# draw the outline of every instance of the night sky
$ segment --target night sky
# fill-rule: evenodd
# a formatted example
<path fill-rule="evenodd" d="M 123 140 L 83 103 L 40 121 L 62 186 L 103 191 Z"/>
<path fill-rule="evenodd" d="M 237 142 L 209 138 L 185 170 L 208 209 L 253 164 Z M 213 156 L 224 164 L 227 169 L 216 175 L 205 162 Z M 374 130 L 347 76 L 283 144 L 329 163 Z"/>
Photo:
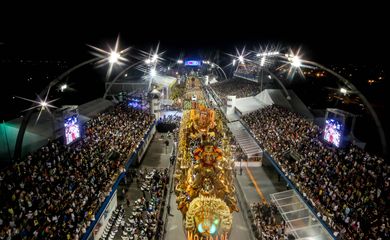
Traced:
<path fill-rule="evenodd" d="M 0 39 L 0 49 L 2 56 L 26 56 L 64 58 L 71 60 L 86 59 L 88 52 L 87 43 L 98 46 L 113 42 L 120 32 L 123 45 L 146 49 L 160 41 L 162 49 L 167 50 L 167 54 L 175 56 L 182 50 L 189 55 L 219 49 L 223 52 L 233 52 L 235 46 L 240 47 L 245 45 L 248 47 L 275 42 L 295 47 L 301 46 L 307 58 L 323 63 L 346 62 L 351 63 L 382 62 L 384 46 L 388 42 L 385 36 L 385 15 L 383 6 L 368 5 L 367 3 L 342 6 L 329 3 L 314 7 L 313 4 L 271 7 L 263 5 L 229 3 L 213 6 L 193 3 L 180 9 L 164 5 L 152 9 L 148 6 L 124 6 L 113 3 L 101 6 L 97 4 L 83 8 L 77 5 L 59 6 L 52 8 L 34 6 L 31 10 L 16 8 L 14 12 L 4 8 L 9 15 L 2 15 Z"/>

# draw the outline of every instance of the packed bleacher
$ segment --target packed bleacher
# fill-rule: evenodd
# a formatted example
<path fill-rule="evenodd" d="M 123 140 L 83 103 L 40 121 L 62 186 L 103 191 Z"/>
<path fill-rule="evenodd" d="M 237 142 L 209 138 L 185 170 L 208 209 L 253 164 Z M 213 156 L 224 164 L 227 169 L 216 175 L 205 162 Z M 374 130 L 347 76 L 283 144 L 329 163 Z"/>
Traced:
<path fill-rule="evenodd" d="M 94 215 L 110 192 L 113 184 L 120 172 L 124 171 L 124 165 L 130 155 L 136 148 L 154 120 L 148 113 L 128 108 L 124 103 L 116 106 L 109 111 L 101 114 L 87 122 L 84 127 L 84 134 L 81 140 L 69 146 L 65 146 L 58 141 L 51 141 L 37 151 L 28 155 L 24 161 L 15 164 L 0 173 L 0 239 L 80 239 L 90 224 L 94 219 Z"/>
<path fill-rule="evenodd" d="M 299 190 L 318 211 L 318 215 L 333 229 L 338 238 L 343 239 L 390 239 L 390 205 L 390 184 L 389 165 L 381 158 L 370 154 L 354 146 L 349 146 L 343 149 L 335 149 L 322 141 L 322 129 L 297 114 L 279 106 L 273 105 L 264 108 L 244 116 L 244 120 L 256 138 L 278 163 L 282 170 L 295 184 Z M 287 152 L 294 153 L 294 157 L 287 157 Z"/>
<path fill-rule="evenodd" d="M 253 226 L 256 239 L 261 240 L 283 240 L 287 238 L 286 228 L 285 224 L 276 207 L 274 204 L 269 205 L 264 203 L 259 202 L 257 203 L 252 203 L 250 206 L 253 218 Z"/>
<path fill-rule="evenodd" d="M 141 192 L 143 196 L 134 201 L 131 207 L 131 211 L 127 213 L 123 212 L 119 220 L 113 221 L 115 220 L 110 221 L 103 233 L 102 239 L 113 239 L 118 234 L 123 240 L 142 239 L 160 239 L 162 232 L 162 220 L 164 205 L 164 200 L 167 193 L 167 187 L 169 180 L 168 173 L 168 169 L 149 169 L 145 168 L 137 171 L 136 178 L 137 189 Z M 124 208 L 121 205 L 119 209 Z"/>
<path fill-rule="evenodd" d="M 157 121 L 157 125 L 156 128 L 158 132 L 172 132 L 180 125 L 181 117 L 182 116 L 178 115 L 174 114 L 176 115 L 164 115 Z"/>
<path fill-rule="evenodd" d="M 226 103 L 227 97 L 229 95 L 236 96 L 236 98 L 240 98 L 252 96 L 257 95 L 261 90 L 261 85 L 257 83 L 251 81 L 240 79 L 241 80 L 233 79 L 231 80 L 221 81 L 217 83 L 213 84 L 210 85 L 215 92 L 221 99 L 222 101 Z"/>

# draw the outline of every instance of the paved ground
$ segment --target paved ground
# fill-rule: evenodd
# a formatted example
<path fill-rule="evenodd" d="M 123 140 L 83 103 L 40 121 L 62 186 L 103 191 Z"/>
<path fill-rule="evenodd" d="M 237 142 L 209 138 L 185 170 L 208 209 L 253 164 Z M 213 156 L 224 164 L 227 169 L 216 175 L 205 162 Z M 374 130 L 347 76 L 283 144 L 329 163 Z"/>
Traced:
<path fill-rule="evenodd" d="M 185 236 L 182 223 L 183 223 L 182 218 L 182 213 L 177 210 L 176 197 L 174 193 L 172 193 L 170 204 L 171 204 L 171 212 L 172 216 L 169 216 L 168 219 L 165 238 L 167 240 L 181 240 L 185 239 Z M 229 239 L 240 239 L 244 240 L 251 239 L 249 231 L 242 213 L 243 213 L 240 206 L 240 212 L 233 213 L 233 227 Z"/>
<path fill-rule="evenodd" d="M 239 204 L 240 212 L 233 214 L 233 227 L 229 239 L 252 239 L 248 225 L 249 221 L 246 213 L 248 210 L 247 208 L 251 203 L 261 201 L 263 196 L 269 202 L 269 194 L 286 190 L 286 185 L 282 180 L 278 181 L 278 175 L 267 162 L 263 162 L 263 167 L 252 167 L 246 168 L 244 163 L 242 166 L 243 170 L 241 175 L 238 167 L 236 170 L 236 185 L 236 189 L 240 188 L 242 191 L 237 191 L 237 197 L 241 204 Z M 138 168 L 168 168 L 170 164 L 169 159 L 172 151 L 173 141 L 169 138 L 170 143 L 167 149 L 164 143 L 166 136 L 162 137 L 160 133 L 156 133 L 147 151 L 141 164 Z M 171 215 L 168 215 L 166 225 L 166 231 L 164 239 L 171 240 L 181 240 L 186 238 L 183 229 L 182 214 L 177 210 L 176 197 L 172 191 L 169 202 Z M 142 192 L 137 187 L 134 181 L 131 185 L 128 181 L 128 186 L 121 186 L 118 191 L 118 204 L 123 204 L 125 207 L 125 217 L 128 218 L 131 213 L 132 206 L 135 200 L 142 196 Z M 122 233 L 119 229 L 114 239 L 121 240 Z M 129 208 L 126 205 L 126 198 L 130 200 L 131 204 Z M 128 189 L 123 199 L 122 189 Z M 173 169 L 170 169 L 170 177 L 172 180 Z M 258 190 L 256 188 L 254 182 L 256 182 Z M 257 191 L 261 190 L 261 194 Z"/>
<path fill-rule="evenodd" d="M 269 194 L 286 190 L 286 184 L 282 179 L 279 181 L 277 172 L 275 171 L 273 167 L 269 165 L 264 161 L 262 167 L 246 167 L 244 162 L 242 168 L 242 175 L 239 174 L 239 168 L 237 168 L 237 179 L 239 183 L 244 194 L 245 199 L 249 204 L 254 202 L 258 202 L 262 200 L 263 196 L 268 203 L 270 200 Z M 260 192 L 257 191 L 254 183 L 255 182 Z"/>

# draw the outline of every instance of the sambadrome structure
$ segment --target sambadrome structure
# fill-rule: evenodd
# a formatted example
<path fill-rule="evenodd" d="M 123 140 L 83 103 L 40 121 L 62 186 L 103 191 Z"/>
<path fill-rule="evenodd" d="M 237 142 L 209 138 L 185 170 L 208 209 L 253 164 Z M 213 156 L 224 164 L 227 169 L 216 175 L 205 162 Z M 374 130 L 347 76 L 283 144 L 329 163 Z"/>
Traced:
<path fill-rule="evenodd" d="M 184 110 L 179 137 L 178 158 L 175 175 L 176 185 L 175 191 L 177 198 L 178 208 L 183 214 L 183 223 L 188 239 L 227 239 L 229 233 L 232 226 L 232 211 L 238 211 L 237 204 L 235 197 L 235 189 L 232 182 L 233 161 L 230 150 L 229 139 L 225 136 L 221 116 L 215 111 L 206 107 L 203 103 L 199 103 L 199 100 L 204 100 L 203 92 L 200 87 L 200 80 L 193 77 L 187 80 L 186 93 L 187 100 L 191 101 L 191 109 Z"/>

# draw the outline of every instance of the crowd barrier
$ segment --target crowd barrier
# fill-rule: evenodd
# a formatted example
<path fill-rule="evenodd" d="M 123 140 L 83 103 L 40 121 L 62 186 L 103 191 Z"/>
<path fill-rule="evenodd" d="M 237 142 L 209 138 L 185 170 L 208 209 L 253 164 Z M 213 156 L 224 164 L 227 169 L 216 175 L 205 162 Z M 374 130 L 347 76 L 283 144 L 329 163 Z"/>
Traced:
<path fill-rule="evenodd" d="M 263 158 L 266 158 L 271 164 L 280 176 L 284 179 L 288 186 L 290 188 L 296 192 L 297 194 L 303 201 L 308 208 L 314 215 L 317 219 L 323 226 L 334 239 L 336 239 L 333 234 L 333 232 L 322 218 L 318 217 L 317 213 L 319 213 L 312 205 L 309 199 L 303 196 L 303 195 L 299 190 L 295 184 L 290 180 L 289 176 L 282 171 L 279 165 L 273 158 L 265 149 L 261 143 L 257 140 L 248 126 L 244 121 L 240 120 L 240 121 L 247 130 L 252 135 L 255 140 L 263 150 Z"/>
<path fill-rule="evenodd" d="M 87 229 L 85 234 L 83 235 L 82 240 L 87 240 L 93 239 L 93 234 L 92 234 L 95 227 L 111 200 L 111 199 L 115 193 L 121 181 L 125 176 L 125 172 L 121 172 L 123 173 L 120 173 L 115 182 L 110 192 L 109 196 L 107 196 L 105 200 L 95 215 L 95 220 L 91 222 L 90 226 Z M 151 125 L 148 130 L 145 134 L 139 145 L 136 149 L 131 155 L 125 165 L 125 166 L 126 172 L 130 166 L 136 161 L 140 161 L 147 147 L 150 142 L 151 137 L 152 138 L 155 131 L 156 119 Z M 146 146 L 145 144 L 146 141 Z"/>

